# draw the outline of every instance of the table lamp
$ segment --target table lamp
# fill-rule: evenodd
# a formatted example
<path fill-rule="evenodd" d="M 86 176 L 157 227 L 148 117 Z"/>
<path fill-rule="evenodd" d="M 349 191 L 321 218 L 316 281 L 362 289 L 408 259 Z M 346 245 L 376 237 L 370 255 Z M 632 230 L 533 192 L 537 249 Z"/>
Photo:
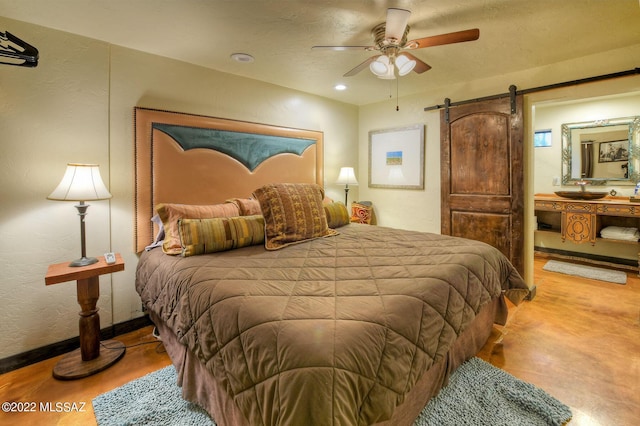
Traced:
<path fill-rule="evenodd" d="M 73 261 L 68 265 L 74 267 L 90 265 L 99 261 L 95 258 L 88 258 L 86 255 L 85 232 L 85 224 L 84 220 L 89 206 L 85 201 L 101 200 L 111 198 L 112 196 L 104 184 L 97 164 L 87 164 L 69 163 L 65 173 L 60 183 L 47 198 L 51 200 L 68 201 L 76 201 L 80 203 L 76 205 L 80 218 L 81 240 L 81 258 Z"/>
<path fill-rule="evenodd" d="M 349 189 L 349 185 L 356 186 L 358 185 L 358 183 L 354 173 L 354 169 L 351 167 L 342 167 L 340 170 L 339 177 L 335 184 L 341 184 L 345 185 L 345 206 L 347 206 L 348 193 Z"/>

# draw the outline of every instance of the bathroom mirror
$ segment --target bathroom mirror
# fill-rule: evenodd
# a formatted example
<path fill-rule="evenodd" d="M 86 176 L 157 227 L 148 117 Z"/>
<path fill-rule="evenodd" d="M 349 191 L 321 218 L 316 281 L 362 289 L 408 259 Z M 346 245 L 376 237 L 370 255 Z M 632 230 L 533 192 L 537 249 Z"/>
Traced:
<path fill-rule="evenodd" d="M 593 185 L 635 185 L 640 179 L 640 116 L 628 117 L 573 123 L 562 124 L 562 185 L 568 185 L 580 180 L 588 181 Z"/>

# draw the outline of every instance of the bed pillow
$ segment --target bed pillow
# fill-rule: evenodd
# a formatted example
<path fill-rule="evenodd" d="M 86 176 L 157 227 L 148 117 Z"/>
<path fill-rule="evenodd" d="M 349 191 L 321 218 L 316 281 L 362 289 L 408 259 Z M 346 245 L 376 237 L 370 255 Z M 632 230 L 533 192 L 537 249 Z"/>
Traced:
<path fill-rule="evenodd" d="M 224 218 L 190 219 L 180 219 L 178 223 L 179 233 L 182 246 L 182 256 L 190 256 L 229 250 L 264 243 L 264 218 L 258 214 L 252 216 L 240 216 Z"/>
<path fill-rule="evenodd" d="M 371 224 L 373 215 L 373 207 L 370 205 L 353 202 L 352 205 L 351 222 L 361 223 L 366 224 Z"/>
<path fill-rule="evenodd" d="M 324 208 L 327 220 L 327 224 L 329 228 L 335 228 L 343 226 L 350 223 L 350 218 L 349 213 L 346 207 L 343 203 L 339 202 L 331 202 L 333 203 L 324 204 Z"/>
<path fill-rule="evenodd" d="M 265 224 L 265 248 L 269 250 L 276 250 L 292 244 L 327 236 L 336 235 L 338 232 L 328 227 L 326 216 L 323 206 L 324 191 L 318 184 L 299 184 L 284 183 L 266 185 L 254 191 L 254 197 L 259 201 Z"/>
<path fill-rule="evenodd" d="M 194 205 L 163 203 L 156 206 L 157 213 L 162 221 L 165 233 L 165 237 L 162 246 L 163 251 L 167 254 L 174 255 L 181 254 L 182 250 L 178 227 L 178 220 L 187 218 L 196 219 L 226 217 L 239 216 L 239 209 L 234 203 L 225 203 L 210 205 Z"/>
<path fill-rule="evenodd" d="M 255 199 L 251 198 L 235 198 L 225 201 L 229 203 L 234 203 L 238 207 L 241 216 L 261 215 L 261 211 L 259 202 Z"/>

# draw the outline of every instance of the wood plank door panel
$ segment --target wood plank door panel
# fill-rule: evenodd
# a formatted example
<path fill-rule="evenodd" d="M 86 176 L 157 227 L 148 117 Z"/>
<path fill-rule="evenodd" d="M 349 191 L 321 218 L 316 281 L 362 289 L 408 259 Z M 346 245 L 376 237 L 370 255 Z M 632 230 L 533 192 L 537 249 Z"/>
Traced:
<path fill-rule="evenodd" d="M 451 235 L 485 242 L 501 250 L 501 252 L 507 256 L 511 253 L 511 239 L 509 238 L 511 226 L 511 221 L 508 214 L 498 214 L 452 211 L 452 230 Z"/>
<path fill-rule="evenodd" d="M 516 96 L 516 111 L 512 114 L 510 98 L 493 99 L 450 108 L 447 122 L 445 110 L 441 111 L 441 189 L 442 202 L 441 233 L 483 241 L 499 249 L 514 265 L 520 273 L 524 274 L 524 194 L 522 96 Z"/>
<path fill-rule="evenodd" d="M 510 191 L 509 169 L 505 163 L 509 159 L 508 132 L 509 119 L 503 115 L 497 115 L 482 113 L 462 117 L 452 122 L 450 128 L 452 140 L 457 142 L 450 145 L 451 159 L 451 194 L 459 195 L 470 194 L 478 194 L 484 196 L 509 195 Z"/>

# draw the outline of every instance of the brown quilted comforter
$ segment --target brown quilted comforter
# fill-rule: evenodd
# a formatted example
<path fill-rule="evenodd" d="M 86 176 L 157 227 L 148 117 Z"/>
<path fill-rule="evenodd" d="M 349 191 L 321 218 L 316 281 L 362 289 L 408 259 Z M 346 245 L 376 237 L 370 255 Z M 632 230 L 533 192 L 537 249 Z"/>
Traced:
<path fill-rule="evenodd" d="M 164 255 L 159 248 L 143 254 L 137 270 L 136 288 L 145 306 L 156 313 L 176 334 L 184 345 L 201 360 L 232 397 L 252 425 L 298 424 L 339 425 L 364 425 L 387 419 L 416 381 L 432 364 L 443 357 L 452 343 L 485 304 L 502 293 L 518 304 L 528 293 L 528 288 L 514 268 L 498 250 L 481 242 L 439 235 L 355 224 L 339 228 L 339 236 L 318 239 L 273 251 L 256 246 L 220 253 L 184 258 Z"/>

